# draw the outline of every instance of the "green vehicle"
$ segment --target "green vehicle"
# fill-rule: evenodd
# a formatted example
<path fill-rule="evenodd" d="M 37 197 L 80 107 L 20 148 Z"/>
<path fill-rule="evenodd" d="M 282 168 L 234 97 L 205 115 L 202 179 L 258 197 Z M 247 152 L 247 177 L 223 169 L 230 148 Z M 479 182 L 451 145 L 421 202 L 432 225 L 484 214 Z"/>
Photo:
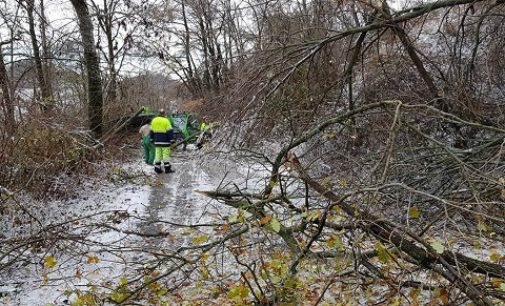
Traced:
<path fill-rule="evenodd" d="M 175 141 L 177 142 L 187 138 L 198 133 L 199 131 L 199 123 L 194 114 L 190 113 L 177 113 L 175 114 L 170 114 L 168 117 L 170 120 L 174 129 Z M 144 107 L 144 110 L 139 114 L 132 120 L 132 125 L 140 127 L 140 126 L 149 122 L 158 114 L 149 107 Z M 187 141 L 187 143 L 195 143 L 197 138 L 196 136 Z"/>
<path fill-rule="evenodd" d="M 175 140 L 178 141 L 185 139 L 193 135 L 196 135 L 199 131 L 199 126 L 198 122 L 193 114 L 187 113 L 182 113 L 178 114 L 172 114 L 168 117 L 171 121 L 173 128 L 174 128 Z M 197 138 L 196 136 L 187 141 L 187 143 L 194 143 Z"/>

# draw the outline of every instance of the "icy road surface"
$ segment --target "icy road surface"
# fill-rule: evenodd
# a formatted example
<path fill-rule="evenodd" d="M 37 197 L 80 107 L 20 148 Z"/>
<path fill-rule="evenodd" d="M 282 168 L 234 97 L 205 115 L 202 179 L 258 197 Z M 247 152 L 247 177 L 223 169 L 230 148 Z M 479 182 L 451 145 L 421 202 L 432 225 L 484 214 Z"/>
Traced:
<path fill-rule="evenodd" d="M 106 165 L 108 170 L 102 179 L 90 178 L 82 182 L 82 189 L 75 199 L 45 203 L 30 203 L 29 208 L 45 227 L 32 221 L 18 228 L 3 223 L 7 238 L 18 239 L 25 236 L 27 240 L 39 240 L 37 244 L 17 253 L 18 258 L 23 260 L 0 271 L 0 305 L 68 305 L 75 297 L 75 290 L 87 291 L 94 286 L 100 287 L 118 283 L 122 276 L 138 275 L 144 266 L 154 260 L 160 249 L 173 250 L 190 242 L 179 224 L 192 225 L 225 220 L 231 209 L 194 191 L 197 190 L 214 190 L 219 187 L 236 185 L 257 191 L 264 183 L 265 169 L 207 155 L 199 151 L 173 151 L 171 162 L 176 173 L 156 175 L 151 166 L 145 165 L 140 159 L 126 164 Z M 15 258 L 3 258 L 2 264 Z"/>

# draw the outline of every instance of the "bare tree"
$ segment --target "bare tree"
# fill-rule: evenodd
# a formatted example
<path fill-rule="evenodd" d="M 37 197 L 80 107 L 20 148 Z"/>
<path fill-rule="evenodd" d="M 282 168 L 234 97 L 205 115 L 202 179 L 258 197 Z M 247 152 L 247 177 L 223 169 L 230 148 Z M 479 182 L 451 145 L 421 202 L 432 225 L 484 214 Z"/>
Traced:
<path fill-rule="evenodd" d="M 47 31 L 48 21 L 45 12 L 45 5 L 44 0 L 40 0 L 40 32 L 41 36 L 42 58 L 42 64 L 46 86 L 48 91 L 51 96 L 52 100 L 52 104 L 54 104 L 54 93 L 52 88 L 52 84 L 51 80 L 54 76 L 52 69 L 52 59 L 53 55 L 51 51 L 50 43 L 47 37 Z M 54 105 L 49 106 L 53 107 Z"/>
<path fill-rule="evenodd" d="M 44 72 L 37 36 L 35 29 L 35 21 L 34 17 L 35 5 L 35 0 L 27 0 L 26 7 L 28 17 L 29 25 L 29 30 L 32 46 L 33 58 L 34 58 L 37 75 L 39 86 L 41 93 L 41 107 L 46 111 L 53 107 L 53 99 L 49 83 Z"/>
<path fill-rule="evenodd" d="M 5 119 L 6 127 L 7 132 L 12 131 L 12 129 L 15 125 L 14 112 L 14 105 L 12 100 L 12 96 L 10 90 L 10 83 L 9 79 L 4 60 L 2 49 L 2 45 L 10 43 L 11 42 L 0 42 L 0 84 L 2 91 L 2 111 Z"/>
<path fill-rule="evenodd" d="M 84 51 L 84 60 L 86 68 L 87 78 L 88 111 L 89 127 L 95 137 L 100 137 L 102 133 L 103 115 L 103 101 L 101 73 L 98 56 L 96 52 L 95 45 L 93 26 L 87 5 L 85 0 L 70 0 L 73 6 L 77 15 Z"/>

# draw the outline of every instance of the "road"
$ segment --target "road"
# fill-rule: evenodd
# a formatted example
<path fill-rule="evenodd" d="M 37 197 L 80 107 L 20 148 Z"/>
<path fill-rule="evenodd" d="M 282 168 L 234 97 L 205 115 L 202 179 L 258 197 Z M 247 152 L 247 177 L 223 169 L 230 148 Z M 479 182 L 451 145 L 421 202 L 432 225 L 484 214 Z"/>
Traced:
<path fill-rule="evenodd" d="M 156 175 L 151 166 L 143 164 L 140 158 L 130 162 L 113 165 L 101 179 L 91 178 L 82 184 L 82 190 L 76 198 L 45 203 L 33 203 L 33 207 L 43 207 L 49 215 L 40 214 L 45 227 L 69 219 L 66 224 L 55 228 L 47 235 L 60 237 L 37 249 L 27 250 L 18 256 L 24 260 L 0 272 L 0 305 L 66 305 L 77 297 L 76 291 L 84 292 L 89 289 L 89 284 L 117 283 L 123 275 L 129 278 L 138 274 L 145 266 L 160 259 L 160 255 L 172 252 L 180 247 L 189 245 L 195 237 L 202 233 L 212 233 L 212 227 L 182 227 L 178 225 L 195 225 L 213 222 L 222 223 L 233 210 L 199 194 L 194 190 L 214 190 L 219 187 L 242 186 L 253 187 L 261 182 L 262 171 L 253 170 L 247 165 L 194 150 L 174 151 L 171 161 L 176 173 Z M 40 234 L 40 229 L 34 224 L 30 232 Z M 48 258 L 54 258 L 55 266 L 47 266 Z M 12 232 L 13 237 L 22 232 Z"/>

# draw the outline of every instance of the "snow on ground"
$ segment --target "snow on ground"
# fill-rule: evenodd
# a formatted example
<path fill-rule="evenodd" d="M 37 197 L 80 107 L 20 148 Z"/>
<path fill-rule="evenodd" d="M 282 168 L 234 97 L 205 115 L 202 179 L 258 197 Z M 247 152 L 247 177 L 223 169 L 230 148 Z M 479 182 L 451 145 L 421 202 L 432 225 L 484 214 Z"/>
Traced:
<path fill-rule="evenodd" d="M 150 258 L 149 252 L 155 252 L 161 246 L 175 249 L 188 243 L 183 235 L 174 235 L 174 239 L 161 239 L 149 236 L 157 233 L 174 231 L 180 233 L 181 228 L 169 224 L 198 224 L 218 220 L 231 210 L 193 191 L 198 190 L 214 190 L 219 186 L 246 186 L 256 190 L 263 186 L 265 171 L 261 167 L 251 168 L 246 164 L 240 164 L 191 150 L 173 152 L 171 162 L 176 173 L 156 175 L 151 166 L 145 165 L 140 158 L 127 164 L 105 165 L 109 169 L 102 179 L 90 178 L 83 181 L 81 185 L 82 189 L 76 199 L 37 203 L 31 207 L 44 206 L 44 210 L 37 215 L 45 227 L 68 219 L 70 223 L 63 227 L 75 236 L 79 235 L 80 243 L 69 240 L 53 248 L 47 246 L 27 251 L 23 255 L 33 259 L 8 271 L 0 271 L 0 305 L 65 305 L 75 298 L 73 291 L 108 282 L 118 283 L 122 276 L 136 274 Z M 45 266 L 47 258 L 54 258 L 56 262 L 54 268 Z M 7 235 L 18 238 L 21 232 L 10 231 Z M 33 224 L 29 233 L 33 234 L 41 230 Z M 128 231 L 144 233 L 148 236 L 129 235 Z M 95 215 L 89 218 L 79 219 L 88 215 Z M 114 225 L 106 229 L 103 224 Z"/>

